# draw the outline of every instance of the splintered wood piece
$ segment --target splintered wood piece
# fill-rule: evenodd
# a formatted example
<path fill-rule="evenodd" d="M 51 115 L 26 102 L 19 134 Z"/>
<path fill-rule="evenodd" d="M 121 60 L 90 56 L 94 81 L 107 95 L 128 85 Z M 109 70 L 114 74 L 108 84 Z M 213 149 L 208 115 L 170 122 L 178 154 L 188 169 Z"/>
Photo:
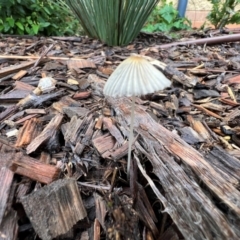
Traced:
<path fill-rule="evenodd" d="M 64 96 L 66 97 L 63 97 L 59 100 L 61 101 L 56 102 L 55 101 L 52 105 L 53 108 L 62 113 L 64 113 L 63 108 L 68 107 L 80 107 L 81 105 L 79 103 L 68 96 Z"/>
<path fill-rule="evenodd" d="M 181 83 L 182 84 L 188 87 L 192 87 L 196 85 L 197 81 L 196 78 L 191 78 L 183 73 L 183 72 L 178 71 L 177 69 L 172 67 L 168 65 L 164 70 L 164 72 L 165 72 L 167 76 L 171 76 L 171 80 L 174 80 Z"/>
<path fill-rule="evenodd" d="M 38 114 L 45 115 L 46 114 L 46 110 L 44 109 L 26 109 L 25 112 L 27 114 Z"/>
<path fill-rule="evenodd" d="M 220 112 L 224 111 L 224 107 L 222 105 L 216 104 L 209 102 L 207 103 L 201 104 L 201 106 L 211 110 L 218 111 Z"/>
<path fill-rule="evenodd" d="M 79 142 L 78 141 L 73 151 L 75 154 L 80 155 L 81 155 L 81 154 L 83 151 L 85 146 Z"/>
<path fill-rule="evenodd" d="M 76 93 L 73 95 L 73 99 L 78 99 L 76 100 L 84 99 L 88 98 L 91 94 L 91 92 L 89 91 L 85 91 L 87 92 L 80 92 Z"/>
<path fill-rule="evenodd" d="M 42 163 L 28 156 L 24 156 L 23 153 L 19 152 L 16 153 L 14 152 L 6 154 L 1 154 L 0 157 L 0 161 L 2 157 L 3 158 L 8 162 L 8 165 L 11 170 L 17 174 L 22 175 L 28 177 L 33 180 L 37 181 L 41 183 L 48 184 L 55 180 L 59 177 L 61 170 L 58 168 L 52 165 Z"/>
<path fill-rule="evenodd" d="M 82 107 L 64 107 L 62 108 L 63 112 L 64 113 L 70 118 L 71 118 L 76 115 L 77 116 L 81 117 L 82 118 L 86 116 L 89 112 L 90 111 L 86 108 Z"/>
<path fill-rule="evenodd" d="M 95 129 L 101 130 L 103 123 L 103 116 L 102 115 L 100 116 L 99 117 L 96 122 L 95 127 Z"/>
<path fill-rule="evenodd" d="M 101 196 L 96 193 L 94 195 L 95 200 L 96 212 L 96 217 L 99 222 L 104 230 L 106 230 L 105 221 L 105 219 L 107 212 L 106 204 L 104 200 Z"/>
<path fill-rule="evenodd" d="M 19 131 L 16 143 L 15 142 L 15 147 L 22 147 L 22 146 L 30 144 L 31 141 L 38 136 L 41 132 L 41 126 L 39 120 L 35 118 L 32 118 L 32 119 L 25 121 L 24 125 L 23 126 Z"/>
<path fill-rule="evenodd" d="M 82 59 L 78 59 L 74 58 L 76 59 L 69 59 L 67 62 L 68 69 L 75 68 L 73 69 L 77 68 L 75 69 L 80 68 L 80 69 L 87 68 L 96 68 L 96 66 L 94 62 L 88 60 Z"/>
<path fill-rule="evenodd" d="M 27 154 L 29 154 L 35 151 L 41 144 L 45 143 L 51 139 L 51 137 L 55 136 L 55 134 L 58 130 L 60 127 L 61 121 L 62 123 L 63 116 L 62 114 L 58 114 L 51 120 L 41 134 L 36 137 L 28 146 L 26 149 L 27 150 Z"/>
<path fill-rule="evenodd" d="M 224 98 L 220 98 L 219 101 L 221 101 L 223 103 L 227 104 L 231 106 L 239 106 L 240 104 L 235 102 L 232 100 Z"/>
<path fill-rule="evenodd" d="M 50 164 L 51 160 L 51 155 L 49 153 L 45 152 L 41 152 L 41 155 L 39 161 L 46 164 Z"/>
<path fill-rule="evenodd" d="M 19 72 L 15 74 L 12 78 L 14 80 L 19 80 L 20 79 L 27 74 L 27 71 L 25 70 L 20 70 Z"/>
<path fill-rule="evenodd" d="M 84 121 L 83 127 L 85 124 L 85 128 L 83 128 L 81 133 L 82 135 L 81 139 L 81 143 L 86 146 L 90 144 L 91 143 L 94 130 L 94 126 L 95 122 L 92 115 L 89 115 L 91 116 L 85 118 Z"/>
<path fill-rule="evenodd" d="M 13 179 L 14 173 L 8 169 L 4 167 L 3 166 L 0 170 L 0 181 L 1 185 L 0 190 L 0 197 L 1 195 L 0 202 L 0 224 L 2 223 L 4 215 L 5 215 L 7 207 L 7 204 L 9 196 L 12 183 Z"/>
<path fill-rule="evenodd" d="M 30 92 L 34 90 L 36 88 L 34 87 L 33 86 L 26 83 L 20 81 L 16 81 L 14 84 L 15 88 L 14 86 L 14 89 L 25 90 Z"/>
<path fill-rule="evenodd" d="M 114 150 L 114 149 L 109 150 L 109 151 L 104 153 L 103 156 L 103 157 L 105 156 L 110 157 L 110 155 L 112 159 L 116 161 L 117 160 L 118 160 L 127 155 L 129 144 L 129 143 L 127 140 L 122 146 Z M 134 144 L 133 144 L 131 149 L 134 150 L 135 148 Z"/>
<path fill-rule="evenodd" d="M 135 108 L 135 118 L 134 131 L 138 132 L 141 137 L 141 144 L 137 141 L 135 144 L 138 155 L 143 155 L 148 158 L 152 165 L 154 173 L 159 179 L 163 188 L 168 193 L 165 195 L 167 201 L 159 197 L 165 207 L 165 211 L 170 215 L 178 228 L 187 240 L 191 234 L 192 239 L 203 238 L 211 239 L 217 234 L 220 239 L 238 239 L 240 235 L 236 222 L 229 219 L 227 214 L 223 216 L 222 212 L 212 202 L 201 188 L 199 181 L 205 184 L 206 187 L 225 204 L 227 205 L 236 216 L 240 216 L 240 202 L 235 200 L 240 198 L 240 193 L 235 187 L 225 179 L 223 175 L 216 171 L 214 167 L 207 162 L 201 154 L 185 142 L 177 135 L 163 127 L 151 118 L 141 106 L 137 105 Z M 123 126 L 127 123 L 130 124 L 131 118 L 131 114 L 129 110 L 131 103 L 130 99 L 124 98 L 121 102 L 112 98 L 108 98 L 109 102 L 119 116 L 119 121 Z M 173 159 L 180 159 L 188 168 L 186 173 L 182 167 Z M 196 223 L 196 219 L 202 219 Z M 196 177 L 200 180 L 195 181 Z"/>
<path fill-rule="evenodd" d="M 100 240 L 101 238 L 100 239 L 101 235 L 101 229 L 100 224 L 97 218 L 94 220 L 94 235 L 93 240 Z"/>
<path fill-rule="evenodd" d="M 188 122 L 189 122 L 191 127 L 206 141 L 210 141 L 211 139 L 211 137 L 208 131 L 204 126 L 201 121 L 194 119 L 193 118 L 191 115 L 188 115 L 187 118 Z"/>
<path fill-rule="evenodd" d="M 105 125 L 111 134 L 116 140 L 117 141 L 119 146 L 122 146 L 124 142 L 124 139 L 121 133 L 117 127 L 115 126 L 110 118 L 104 117 L 103 120 L 104 125 Z"/>
<path fill-rule="evenodd" d="M 232 120 L 240 115 L 240 110 L 239 109 L 235 109 L 229 113 L 225 116 L 223 120 L 224 122 L 228 122 Z"/>
<path fill-rule="evenodd" d="M 32 119 L 33 118 L 38 117 L 38 114 L 30 114 L 32 115 L 28 115 L 16 121 L 15 120 L 15 124 L 21 124 L 28 120 Z"/>
<path fill-rule="evenodd" d="M 4 111 L 0 113 L 0 122 L 5 119 L 10 115 L 15 113 L 18 109 L 18 106 L 13 106 L 6 108 L 6 110 L 4 110 Z"/>
<path fill-rule="evenodd" d="M 17 102 L 21 99 L 25 98 L 30 92 L 29 90 L 13 89 L 15 90 L 11 90 L 13 91 L 7 93 L 0 96 L 0 101 L 3 102 L 8 102 L 6 103 L 13 102 Z"/>
<path fill-rule="evenodd" d="M 18 236 L 18 216 L 17 212 L 11 209 L 10 210 L 4 217 L 4 219 L 2 222 L 0 226 L 0 239 L 3 240 L 8 240 L 6 239 L 12 240 L 16 240 Z"/>
<path fill-rule="evenodd" d="M 30 220 L 34 229 L 41 239 L 48 240 L 55 238 L 60 235 L 67 233 L 78 221 L 84 219 L 87 215 L 86 211 L 83 204 L 76 181 L 73 179 L 66 179 L 62 180 L 58 180 L 53 183 L 38 190 L 22 198 L 21 201 L 26 212 L 26 213 Z"/>
<path fill-rule="evenodd" d="M 214 146 L 212 150 L 206 153 L 205 152 L 205 156 L 206 160 L 212 164 L 217 166 L 217 171 L 218 169 L 221 174 L 224 173 L 228 173 L 226 174 L 225 174 L 228 179 L 228 181 L 235 185 L 237 188 L 240 181 L 240 161 L 236 158 L 226 153 L 222 148 L 218 146 Z"/>
<path fill-rule="evenodd" d="M 95 147 L 101 156 L 103 154 L 108 150 L 111 150 L 114 146 L 116 142 L 116 141 L 111 135 L 107 134 L 104 135 L 99 137 L 98 137 L 92 140 L 94 148 Z"/>
<path fill-rule="evenodd" d="M 231 84 L 239 84 L 240 82 L 240 75 L 235 75 L 237 76 L 234 76 L 227 80 L 228 83 Z"/>
<path fill-rule="evenodd" d="M 215 113 L 211 111 L 200 105 L 192 104 L 193 106 L 202 111 L 206 114 L 209 114 L 207 115 L 212 116 L 219 119 L 224 119 L 222 117 Z"/>
<path fill-rule="evenodd" d="M 7 165 L 1 163 L 7 162 L 5 160 L 1 158 L 1 157 L 1 154 L 6 153 L 13 152 L 14 150 L 14 146 L 6 139 L 1 136 L 0 137 L 0 156 L 1 160 L 0 161 L 0 168 Z"/>
<path fill-rule="evenodd" d="M 3 68 L 0 70 L 0 78 L 2 78 L 3 77 L 19 71 L 20 70 L 28 68 L 34 64 L 36 62 L 34 61 L 29 61 L 25 62 L 20 63 L 22 64 L 14 65 L 9 67 Z"/>
<path fill-rule="evenodd" d="M 65 126 L 67 126 L 66 131 L 64 135 L 64 138 L 66 142 L 70 141 L 73 144 L 75 144 L 80 130 L 80 128 L 82 124 L 83 120 L 79 119 L 77 116 L 73 116 L 71 119 L 71 121 Z"/>

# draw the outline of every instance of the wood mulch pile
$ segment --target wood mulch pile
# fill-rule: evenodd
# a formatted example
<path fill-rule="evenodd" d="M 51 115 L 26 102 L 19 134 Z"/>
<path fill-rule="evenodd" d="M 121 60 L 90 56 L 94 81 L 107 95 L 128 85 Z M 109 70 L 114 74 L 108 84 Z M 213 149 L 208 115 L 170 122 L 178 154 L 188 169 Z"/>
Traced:
<path fill-rule="evenodd" d="M 171 38 L 161 35 L 151 35 L 141 34 L 133 43 L 125 47 L 109 47 L 95 40 L 84 37 L 58 37 L 48 38 L 1 36 L 0 43 L 0 228 L 0 239 L 77 239 L 81 240 L 94 239 L 157 239 L 162 240 L 189 239 L 240 239 L 240 194 L 239 190 L 240 170 L 240 50 L 239 43 L 224 43 L 209 46 L 203 45 L 175 46 L 161 50 L 161 44 L 171 42 Z M 120 62 L 134 53 L 145 55 L 151 63 L 173 81 L 171 88 L 145 96 L 136 100 L 133 147 L 130 179 L 127 178 L 126 167 L 130 118 L 130 110 L 131 98 L 104 98 L 103 91 L 105 82 Z M 188 37 L 207 37 L 210 33 L 188 32 Z"/>

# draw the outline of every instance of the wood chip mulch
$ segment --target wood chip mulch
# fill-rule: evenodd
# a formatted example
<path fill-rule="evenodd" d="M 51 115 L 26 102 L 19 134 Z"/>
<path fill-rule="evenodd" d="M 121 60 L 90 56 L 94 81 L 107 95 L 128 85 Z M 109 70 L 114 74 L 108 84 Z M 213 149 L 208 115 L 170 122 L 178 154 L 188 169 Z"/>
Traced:
<path fill-rule="evenodd" d="M 191 240 L 204 239 L 240 239 L 240 105 L 240 51 L 239 42 L 210 45 L 197 45 L 175 46 L 161 50 L 161 44 L 173 41 L 168 37 L 160 34 L 150 35 L 142 33 L 133 43 L 125 47 L 109 47 L 98 41 L 83 37 L 33 37 L 1 36 L 0 41 L 0 229 L 0 239 L 77 239 L 81 240 L 116 239 L 151 239 L 168 240 L 187 239 Z M 172 81 L 171 88 L 136 99 L 133 148 L 130 179 L 127 178 L 126 170 L 131 104 L 131 98 L 104 98 L 103 87 L 109 76 L 120 63 L 133 53 L 143 55 Z M 193 39 L 207 37 L 199 32 L 191 32 L 187 37 Z"/>

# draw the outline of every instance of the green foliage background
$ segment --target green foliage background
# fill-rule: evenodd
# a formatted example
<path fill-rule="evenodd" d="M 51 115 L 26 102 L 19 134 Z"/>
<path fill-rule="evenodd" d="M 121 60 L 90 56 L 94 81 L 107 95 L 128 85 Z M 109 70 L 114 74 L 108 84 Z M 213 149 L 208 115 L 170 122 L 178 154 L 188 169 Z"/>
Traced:
<path fill-rule="evenodd" d="M 238 5 L 239 7 L 240 0 L 209 0 L 213 5 L 212 10 L 207 17 L 209 21 L 213 24 L 215 28 L 222 28 L 226 26 L 228 24 L 239 24 L 240 22 L 240 12 L 235 10 Z"/>
<path fill-rule="evenodd" d="M 59 35 L 74 35 L 79 27 L 79 24 L 68 7 L 63 0 L 0 0 L 0 33 L 9 34 L 21 34 L 34 35 L 39 34 L 48 36 Z"/>
<path fill-rule="evenodd" d="M 159 5 L 155 7 L 149 18 L 144 26 L 143 31 L 152 33 L 155 32 L 169 32 L 173 30 L 186 30 L 191 28 L 191 22 L 186 18 L 179 18 L 178 16 L 178 12 L 172 4 L 173 3 L 167 3 L 166 0 L 162 0 Z"/>

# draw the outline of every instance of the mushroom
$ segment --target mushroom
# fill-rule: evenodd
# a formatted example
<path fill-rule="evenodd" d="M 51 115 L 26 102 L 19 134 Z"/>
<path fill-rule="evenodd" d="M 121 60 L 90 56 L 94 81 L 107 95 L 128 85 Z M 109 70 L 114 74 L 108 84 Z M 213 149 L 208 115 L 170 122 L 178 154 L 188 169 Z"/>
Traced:
<path fill-rule="evenodd" d="M 133 141 L 133 132 L 134 114 L 135 100 L 135 96 L 139 96 L 144 95 L 158 91 L 168 87 L 171 85 L 171 81 L 165 77 L 165 76 L 143 57 L 139 55 L 133 55 L 126 59 L 119 65 L 108 79 L 106 83 L 103 91 L 104 95 L 112 97 L 132 97 L 130 130 L 129 141 L 128 155 L 127 170 L 128 179 L 129 177 L 130 169 L 131 153 L 131 149 Z"/>

